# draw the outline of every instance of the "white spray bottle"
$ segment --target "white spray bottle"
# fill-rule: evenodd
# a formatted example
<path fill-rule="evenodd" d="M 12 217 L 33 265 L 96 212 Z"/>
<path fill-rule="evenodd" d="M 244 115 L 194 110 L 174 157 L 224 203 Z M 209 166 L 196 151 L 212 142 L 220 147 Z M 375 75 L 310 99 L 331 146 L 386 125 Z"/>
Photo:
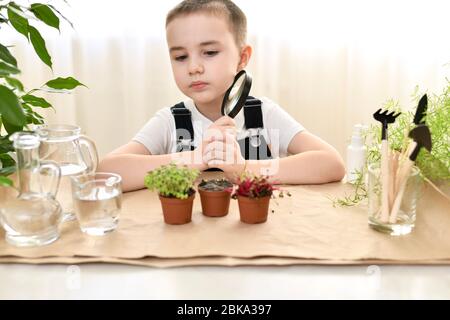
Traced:
<path fill-rule="evenodd" d="M 354 126 L 351 140 L 351 144 L 347 148 L 347 182 L 351 183 L 355 183 L 358 177 L 357 172 L 363 172 L 366 161 L 366 155 L 367 149 L 365 145 L 362 135 L 362 130 L 366 127 L 360 124 Z"/>

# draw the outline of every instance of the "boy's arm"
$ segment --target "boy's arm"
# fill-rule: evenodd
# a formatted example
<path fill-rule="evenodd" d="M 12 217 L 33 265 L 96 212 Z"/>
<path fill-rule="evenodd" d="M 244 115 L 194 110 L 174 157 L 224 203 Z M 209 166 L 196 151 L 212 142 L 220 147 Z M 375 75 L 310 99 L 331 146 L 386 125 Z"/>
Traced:
<path fill-rule="evenodd" d="M 257 174 L 270 174 L 275 181 L 284 184 L 320 184 L 339 181 L 342 180 L 345 174 L 345 168 L 343 160 L 336 149 L 318 137 L 306 131 L 297 134 L 290 143 L 288 149 L 290 156 L 284 158 L 271 160 L 251 161 L 253 160 L 246 161 L 246 169 Z"/>
<path fill-rule="evenodd" d="M 185 164 L 189 167 L 205 171 L 206 167 L 201 161 L 196 160 L 197 155 L 192 152 L 186 152 L 173 154 L 159 155 L 152 155 L 145 146 L 137 142 L 132 141 L 107 155 L 99 164 L 97 172 L 112 172 L 122 175 L 122 188 L 124 192 L 138 190 L 144 188 L 144 178 L 148 172 L 162 165 L 166 165 L 172 162 L 176 162 L 181 164 Z"/>

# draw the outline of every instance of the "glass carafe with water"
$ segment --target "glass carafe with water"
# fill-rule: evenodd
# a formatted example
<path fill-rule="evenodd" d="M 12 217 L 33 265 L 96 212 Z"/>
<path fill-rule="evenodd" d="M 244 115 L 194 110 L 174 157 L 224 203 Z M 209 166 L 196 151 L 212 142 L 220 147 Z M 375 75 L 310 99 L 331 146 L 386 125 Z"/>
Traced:
<path fill-rule="evenodd" d="M 61 208 L 55 197 L 60 179 L 60 170 L 56 163 L 49 161 L 40 162 L 39 153 L 40 138 L 36 133 L 28 132 L 19 132 L 12 135 L 10 139 L 14 142 L 17 159 L 16 163 L 18 183 L 19 187 L 17 197 L 0 204 L 0 222 L 6 232 L 5 237 L 7 242 L 14 245 L 23 247 L 44 245 L 55 241 L 59 236 L 59 232 L 58 228 L 62 218 Z M 49 186 L 48 190 L 44 190 L 44 186 Z"/>
<path fill-rule="evenodd" d="M 77 175 L 95 172 L 98 164 L 98 154 L 94 142 L 87 137 L 80 134 L 81 130 L 80 127 L 71 125 L 44 125 L 36 128 L 41 138 L 40 155 L 41 159 L 55 161 L 59 166 L 61 170 L 61 183 L 57 195 L 57 199 L 61 204 L 63 211 L 63 217 L 64 221 L 74 220 L 76 218 L 74 212 L 71 194 L 71 183 L 70 178 Z"/>

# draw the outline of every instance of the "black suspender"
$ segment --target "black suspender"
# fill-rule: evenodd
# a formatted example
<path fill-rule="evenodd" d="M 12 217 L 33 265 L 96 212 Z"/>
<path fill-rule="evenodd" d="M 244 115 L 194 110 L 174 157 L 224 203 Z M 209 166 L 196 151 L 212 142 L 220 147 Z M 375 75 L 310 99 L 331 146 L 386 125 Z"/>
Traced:
<path fill-rule="evenodd" d="M 256 98 L 248 96 L 244 108 L 245 126 L 248 132 L 248 136 L 244 139 L 238 141 L 243 157 L 248 160 L 250 159 L 257 160 L 271 159 L 272 158 L 270 150 L 261 132 L 264 128 L 262 108 L 262 102 Z M 194 131 L 192 123 L 191 111 L 185 107 L 184 103 L 180 103 L 171 108 L 171 111 L 175 120 L 177 143 L 177 152 L 191 151 L 195 149 L 194 143 Z"/>
<path fill-rule="evenodd" d="M 262 107 L 262 102 L 259 100 L 252 97 L 248 97 L 245 104 L 244 108 L 244 112 L 245 124 L 246 129 L 254 129 L 263 128 L 264 126 L 263 122 Z"/>
<path fill-rule="evenodd" d="M 193 146 L 194 136 L 194 132 L 191 115 L 191 111 L 184 106 L 184 103 L 180 103 L 171 108 L 172 115 L 174 116 L 176 128 L 177 148 L 177 152 L 192 151 L 196 148 Z"/>
<path fill-rule="evenodd" d="M 261 132 L 264 128 L 262 108 L 262 103 L 259 99 L 249 96 L 246 101 L 244 108 L 245 128 L 247 129 L 248 135 L 246 138 L 238 141 L 242 154 L 245 159 L 260 160 L 271 159 L 272 157 L 270 150 Z"/>

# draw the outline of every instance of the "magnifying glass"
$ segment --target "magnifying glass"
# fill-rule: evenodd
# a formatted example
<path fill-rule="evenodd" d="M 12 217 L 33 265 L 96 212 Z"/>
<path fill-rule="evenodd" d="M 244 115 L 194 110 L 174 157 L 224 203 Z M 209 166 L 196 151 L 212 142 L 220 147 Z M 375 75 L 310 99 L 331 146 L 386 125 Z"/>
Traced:
<path fill-rule="evenodd" d="M 221 110 L 222 115 L 226 115 L 231 118 L 235 118 L 239 113 L 244 105 L 249 94 L 252 84 L 252 77 L 243 70 L 236 75 L 233 83 L 231 87 L 227 91 L 224 97 Z"/>

